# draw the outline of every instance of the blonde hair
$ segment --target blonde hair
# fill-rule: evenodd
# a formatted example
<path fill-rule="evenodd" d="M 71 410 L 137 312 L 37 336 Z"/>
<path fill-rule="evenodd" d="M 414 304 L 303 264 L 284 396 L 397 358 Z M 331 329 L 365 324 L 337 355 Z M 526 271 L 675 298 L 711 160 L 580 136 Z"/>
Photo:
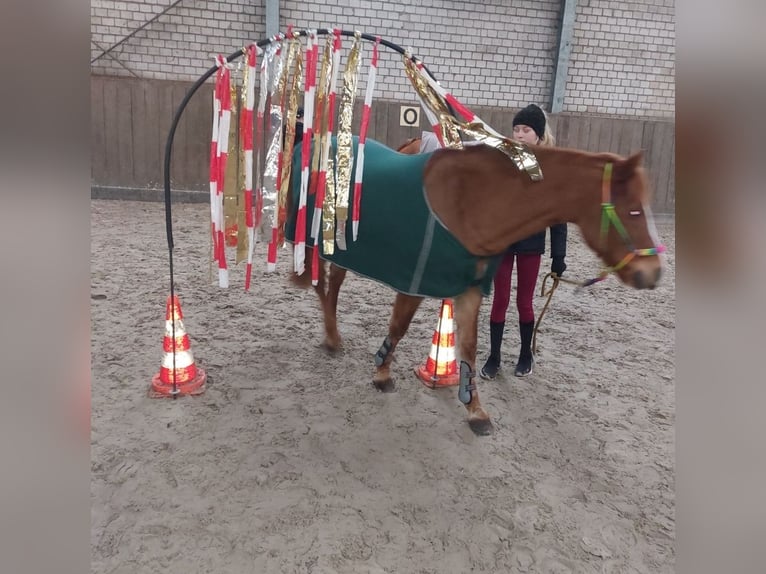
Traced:
<path fill-rule="evenodd" d="M 545 118 L 545 128 L 543 136 L 538 143 L 538 145 L 545 146 L 555 146 L 556 141 L 550 126 L 549 118 L 545 111 L 544 111 L 541 106 L 541 110 Z"/>

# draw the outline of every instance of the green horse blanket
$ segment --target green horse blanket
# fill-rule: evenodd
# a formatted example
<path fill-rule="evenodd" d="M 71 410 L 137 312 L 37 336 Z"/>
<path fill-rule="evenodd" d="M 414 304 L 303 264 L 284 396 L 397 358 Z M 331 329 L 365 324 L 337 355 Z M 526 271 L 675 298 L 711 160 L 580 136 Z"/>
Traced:
<path fill-rule="evenodd" d="M 341 250 L 336 243 L 333 254 L 319 253 L 320 257 L 337 265 L 383 283 L 399 292 L 411 295 L 438 298 L 452 298 L 466 291 L 469 287 L 478 285 L 485 296 L 489 294 L 493 277 L 501 257 L 481 258 L 468 252 L 442 224 L 428 206 L 423 187 L 423 169 L 433 153 L 413 155 L 401 154 L 376 141 L 367 139 L 364 150 L 365 155 L 359 230 L 356 242 L 352 239 L 351 205 L 346 230 L 346 250 Z M 285 232 L 286 239 L 294 243 L 296 215 L 300 190 L 301 148 L 294 153 L 292 172 L 292 211 L 288 216 Z M 310 233 L 315 196 L 309 195 L 307 201 L 307 220 L 306 243 L 310 246 L 315 245 Z M 353 177 L 355 173 L 358 140 L 355 136 L 353 143 L 354 164 L 351 171 L 352 179 L 349 203 L 353 203 Z M 336 142 L 333 137 L 331 153 L 335 154 Z M 478 277 L 477 269 L 484 269 Z M 487 265 L 477 266 L 483 260 Z"/>

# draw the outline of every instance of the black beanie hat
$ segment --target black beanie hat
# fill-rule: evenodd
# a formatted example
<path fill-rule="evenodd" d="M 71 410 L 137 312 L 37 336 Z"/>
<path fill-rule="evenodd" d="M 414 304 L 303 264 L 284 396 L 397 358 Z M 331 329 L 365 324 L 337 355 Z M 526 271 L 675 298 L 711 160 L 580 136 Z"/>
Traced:
<path fill-rule="evenodd" d="M 538 106 L 534 104 L 529 104 L 515 115 L 512 124 L 514 127 L 520 124 L 528 126 L 533 129 L 541 140 L 544 136 L 546 124 L 546 119 L 543 110 Z"/>

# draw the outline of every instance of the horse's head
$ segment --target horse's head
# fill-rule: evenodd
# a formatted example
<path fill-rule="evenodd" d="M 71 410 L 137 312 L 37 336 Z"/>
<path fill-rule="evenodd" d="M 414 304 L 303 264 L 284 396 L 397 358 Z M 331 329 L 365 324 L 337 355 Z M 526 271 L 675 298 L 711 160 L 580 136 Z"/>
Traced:
<path fill-rule="evenodd" d="M 647 179 L 641 163 L 643 155 L 639 152 L 626 159 L 614 156 L 605 161 L 603 171 L 601 206 L 600 211 L 589 207 L 577 223 L 581 229 L 585 240 L 608 266 L 605 272 L 615 272 L 622 282 L 637 289 L 654 288 L 661 277 L 662 265 L 660 255 L 664 250 L 658 239 L 649 206 L 650 202 Z"/>

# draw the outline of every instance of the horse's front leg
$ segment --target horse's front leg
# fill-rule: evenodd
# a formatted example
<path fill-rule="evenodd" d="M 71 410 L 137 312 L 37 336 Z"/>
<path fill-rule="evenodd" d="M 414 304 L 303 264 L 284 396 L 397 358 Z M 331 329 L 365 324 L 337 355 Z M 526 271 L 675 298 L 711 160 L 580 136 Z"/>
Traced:
<path fill-rule="evenodd" d="M 458 398 L 466 407 L 468 411 L 468 425 L 476 435 L 490 435 L 493 429 L 489 415 L 481 405 L 476 384 L 475 357 L 476 359 L 478 316 L 482 298 L 481 293 L 478 288 L 472 288 L 455 299 L 455 317 L 457 329 L 457 339 L 460 361 L 460 377 L 458 391 Z"/>
<path fill-rule="evenodd" d="M 395 388 L 393 380 L 390 374 L 390 365 L 393 359 L 393 353 L 398 343 L 405 335 L 413 317 L 422 301 L 423 297 L 416 297 L 399 293 L 396 297 L 389 327 L 389 332 L 382 345 L 375 356 L 376 373 L 373 378 L 373 385 L 381 392 L 393 392 Z"/>

